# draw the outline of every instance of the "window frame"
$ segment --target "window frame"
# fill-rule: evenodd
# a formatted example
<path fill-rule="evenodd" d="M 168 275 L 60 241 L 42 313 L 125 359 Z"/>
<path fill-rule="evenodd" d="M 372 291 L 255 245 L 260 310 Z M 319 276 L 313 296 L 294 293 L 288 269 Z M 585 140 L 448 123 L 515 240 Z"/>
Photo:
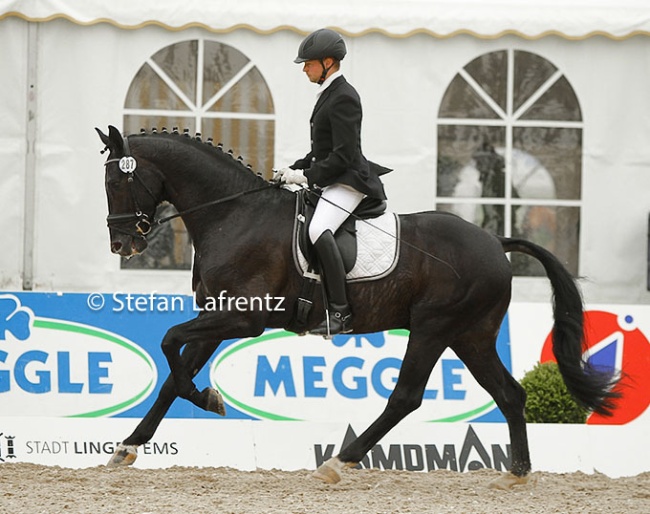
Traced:
<path fill-rule="evenodd" d="M 173 42 L 159 48 L 144 61 L 132 77 L 126 92 L 122 114 L 125 127 L 129 125 L 130 117 L 150 117 L 183 118 L 193 120 L 196 133 L 201 133 L 205 120 L 225 120 L 270 122 L 272 126 L 268 129 L 272 137 L 271 146 L 271 155 L 266 155 L 266 160 L 273 162 L 276 113 L 272 94 L 267 82 L 255 62 L 235 46 L 215 39 L 196 37 Z M 196 81 L 194 94 L 197 101 L 192 101 L 176 82 L 153 58 L 162 51 L 178 45 L 196 41 Z M 226 111 L 212 110 L 217 102 L 227 96 L 254 68 L 262 79 L 270 102 L 270 112 Z M 164 84 L 184 105 L 185 109 L 168 109 L 137 107 L 127 107 L 131 90 L 144 66 L 148 66 Z M 206 66 L 205 57 L 206 45 L 212 43 L 220 45 L 237 53 L 248 61 L 237 71 L 212 95 L 204 102 L 204 80 Z M 151 267 L 144 261 L 142 266 L 130 259 L 120 258 L 120 269 L 125 271 L 168 272 L 186 271 L 191 269 L 195 251 L 188 235 L 187 237 L 190 247 L 189 262 L 184 261 L 171 267 Z M 176 248 L 174 241 L 170 249 L 172 254 L 188 250 Z M 220 142 L 216 136 L 207 133 L 201 135 L 205 138 L 212 137 L 216 144 Z M 271 169 L 259 171 L 270 176 Z M 174 230 L 175 239 L 178 239 L 178 230 Z M 170 133 L 174 127 L 168 126 L 167 129 Z M 259 158 L 259 149 L 254 157 Z M 154 127 L 144 127 L 147 131 Z M 186 127 L 178 127 L 182 132 Z M 232 148 L 236 153 L 240 149 Z M 183 233 L 187 233 L 183 225 Z M 155 127 L 161 131 L 162 127 Z"/>
<path fill-rule="evenodd" d="M 579 169 L 580 177 L 580 193 L 578 199 L 565 199 L 521 198 L 513 195 L 513 166 L 514 132 L 520 128 L 542 128 L 575 129 L 580 131 L 581 141 L 584 141 L 584 118 L 581 111 L 580 121 L 562 120 L 525 120 L 520 117 L 563 77 L 566 79 L 565 73 L 547 58 L 537 53 L 517 48 L 503 48 L 480 54 L 465 64 L 452 78 L 445 90 L 438 108 L 439 113 L 446 95 L 458 75 L 467 82 L 468 86 L 493 110 L 498 118 L 453 118 L 436 116 L 436 146 L 440 140 L 440 128 L 447 126 L 469 126 L 502 128 L 505 132 L 504 161 L 505 188 L 503 197 L 468 197 L 438 196 L 438 179 L 435 183 L 435 206 L 442 204 L 452 204 L 474 206 L 491 205 L 503 207 L 504 229 L 503 237 L 512 237 L 514 221 L 513 208 L 522 206 L 561 207 L 578 208 L 579 229 L 583 226 L 584 168 L 584 142 L 581 146 Z M 506 51 L 507 61 L 506 94 L 506 106 L 505 110 L 484 90 L 465 68 L 483 56 Z M 531 53 L 553 65 L 555 70 L 515 111 L 514 107 L 515 77 L 515 55 L 517 51 Z M 577 269 L 579 274 L 582 245 L 581 237 L 582 230 L 578 232 Z M 579 100 L 572 85 L 568 83 L 575 96 L 579 107 Z M 536 278 L 531 275 L 516 275 L 519 277 Z M 440 171 L 437 166 L 436 173 Z"/>

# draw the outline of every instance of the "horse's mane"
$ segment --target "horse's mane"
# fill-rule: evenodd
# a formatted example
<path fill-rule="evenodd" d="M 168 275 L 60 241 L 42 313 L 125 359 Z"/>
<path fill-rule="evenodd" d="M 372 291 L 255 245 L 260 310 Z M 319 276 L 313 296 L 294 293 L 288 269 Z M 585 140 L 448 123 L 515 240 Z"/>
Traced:
<path fill-rule="evenodd" d="M 143 127 L 138 134 L 130 134 L 129 137 L 155 137 L 168 140 L 191 146 L 227 164 L 230 164 L 240 168 L 244 171 L 251 172 L 258 180 L 265 181 L 261 172 L 255 172 L 250 164 L 244 164 L 244 158 L 240 155 L 237 157 L 232 149 L 225 151 L 221 142 L 214 144 L 212 136 L 203 141 L 200 131 L 193 136 L 191 136 L 188 129 L 184 129 L 182 135 L 176 126 L 170 131 L 164 126 L 159 132 L 157 128 L 153 128 L 148 132 Z"/>

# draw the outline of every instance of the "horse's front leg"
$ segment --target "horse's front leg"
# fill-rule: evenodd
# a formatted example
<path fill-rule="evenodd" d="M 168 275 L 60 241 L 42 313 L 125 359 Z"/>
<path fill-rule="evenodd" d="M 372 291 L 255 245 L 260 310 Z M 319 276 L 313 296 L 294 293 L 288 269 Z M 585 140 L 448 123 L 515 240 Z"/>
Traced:
<path fill-rule="evenodd" d="M 206 387 L 203 391 L 199 392 L 193 381 L 192 370 L 184 365 L 180 351 L 184 345 L 190 346 L 203 344 L 209 341 L 221 341 L 226 339 L 259 335 L 263 330 L 263 324 L 258 328 L 253 328 L 253 322 L 242 313 L 236 313 L 216 311 L 203 311 L 197 318 L 175 326 L 169 329 L 163 339 L 161 347 L 169 365 L 176 393 L 180 397 L 188 400 L 198 407 L 222 415 L 224 414 L 224 402 L 219 392 L 210 387 Z"/>
<path fill-rule="evenodd" d="M 163 384 L 154 403 L 132 433 L 119 444 L 109 462 L 108 466 L 125 466 L 133 464 L 137 457 L 137 447 L 151 440 L 155 432 L 177 396 L 173 376 L 170 374 Z M 196 376 L 204 366 L 217 348 L 221 341 L 209 341 L 188 347 L 182 352 L 183 366 L 190 370 L 192 376 Z M 225 407 L 222 412 L 225 414 Z"/>

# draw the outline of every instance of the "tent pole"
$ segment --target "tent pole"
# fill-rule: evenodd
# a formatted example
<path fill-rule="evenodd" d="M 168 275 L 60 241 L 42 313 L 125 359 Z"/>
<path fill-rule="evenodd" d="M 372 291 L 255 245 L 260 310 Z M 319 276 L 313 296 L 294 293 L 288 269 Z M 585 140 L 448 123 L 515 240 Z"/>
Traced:
<path fill-rule="evenodd" d="M 30 22 L 28 26 L 27 84 L 26 135 L 25 173 L 23 260 L 23 271 L 22 284 L 23 290 L 33 290 L 34 267 L 35 221 L 36 155 L 35 149 L 36 139 L 37 107 L 37 92 L 38 36 L 38 23 Z"/>

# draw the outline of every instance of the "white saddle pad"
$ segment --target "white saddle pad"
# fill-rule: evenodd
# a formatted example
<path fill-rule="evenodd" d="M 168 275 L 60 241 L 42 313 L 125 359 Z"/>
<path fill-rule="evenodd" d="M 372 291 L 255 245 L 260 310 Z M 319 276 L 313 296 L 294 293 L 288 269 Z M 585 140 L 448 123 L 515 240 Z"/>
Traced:
<path fill-rule="evenodd" d="M 357 257 L 354 267 L 346 276 L 347 282 L 355 282 L 376 280 L 384 277 L 393 271 L 398 262 L 400 245 L 398 244 L 400 227 L 398 214 L 387 212 L 376 218 L 356 221 L 357 241 Z M 297 237 L 294 237 L 293 245 L 294 259 L 299 271 L 304 275 L 308 270 L 308 263 L 299 246 Z"/>

